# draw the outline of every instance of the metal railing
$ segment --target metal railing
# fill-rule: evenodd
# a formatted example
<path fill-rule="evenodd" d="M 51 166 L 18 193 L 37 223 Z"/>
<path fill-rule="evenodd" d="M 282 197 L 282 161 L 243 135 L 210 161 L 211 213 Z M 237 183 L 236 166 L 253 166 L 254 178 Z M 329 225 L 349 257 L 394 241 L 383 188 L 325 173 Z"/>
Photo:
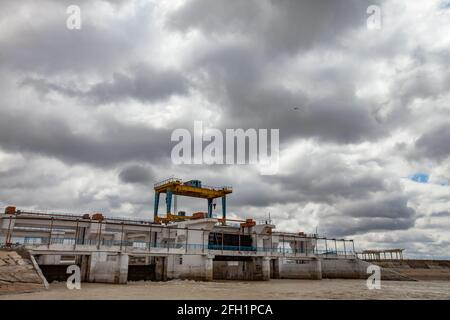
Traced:
<path fill-rule="evenodd" d="M 178 178 L 172 177 L 156 183 L 154 184 L 154 188 L 157 188 L 163 185 L 171 183 L 177 183 L 184 184 L 184 182 L 183 180 Z M 232 186 L 219 186 L 221 187 L 215 186 L 205 185 L 201 185 L 201 188 L 206 189 L 217 191 L 228 190 L 232 191 L 233 190 Z"/>
<path fill-rule="evenodd" d="M 227 252 L 231 251 L 249 253 L 254 253 L 279 254 L 293 256 L 318 256 L 333 257 L 340 256 L 351 257 L 356 255 L 353 251 L 318 250 L 314 248 L 299 249 L 276 247 L 278 248 L 247 246 L 236 246 L 205 244 L 191 244 L 170 242 L 164 243 L 154 243 L 145 241 L 117 240 L 95 239 L 55 238 L 32 237 L 19 241 L 14 241 L 11 245 L 15 247 L 23 245 L 34 247 L 56 245 L 70 246 L 74 247 L 78 246 L 123 247 L 130 249 L 139 249 L 151 251 L 153 249 L 182 249 L 186 252 L 199 251 L 222 251 Z M 5 245 L 0 243 L 0 247 Z"/>
<path fill-rule="evenodd" d="M 182 179 L 177 178 L 173 177 L 166 179 L 162 181 L 155 183 L 154 186 L 156 188 L 168 183 L 183 183 Z"/>
<path fill-rule="evenodd" d="M 231 191 L 233 190 L 231 186 L 219 186 L 221 187 L 216 186 L 202 185 L 201 189 L 202 188 L 207 189 L 215 191 L 229 190 Z"/>
<path fill-rule="evenodd" d="M 67 220 L 87 220 L 96 221 L 98 220 L 84 219 L 82 214 L 76 214 L 70 213 L 70 214 L 59 212 L 47 212 L 47 211 L 22 209 L 21 211 L 20 209 L 15 212 L 18 214 L 13 216 L 14 218 L 28 215 L 40 217 L 55 218 L 59 218 Z M 139 219 L 127 217 L 105 217 L 104 215 L 102 222 L 106 222 L 110 221 L 113 222 L 126 222 L 132 224 L 145 225 L 154 224 L 154 221 L 149 219 Z"/>
<path fill-rule="evenodd" d="M 17 215 L 33 215 L 46 217 L 50 216 L 59 217 L 76 218 L 80 219 L 82 218 L 82 214 L 68 213 L 55 211 L 39 210 L 19 209 L 16 210 Z"/>

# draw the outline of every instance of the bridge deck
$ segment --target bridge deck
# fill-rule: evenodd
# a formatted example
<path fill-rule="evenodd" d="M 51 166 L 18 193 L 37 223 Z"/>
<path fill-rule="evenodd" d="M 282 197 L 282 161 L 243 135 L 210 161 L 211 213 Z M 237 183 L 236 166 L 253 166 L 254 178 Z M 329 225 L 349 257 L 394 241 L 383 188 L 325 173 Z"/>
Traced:
<path fill-rule="evenodd" d="M 24 246 L 33 254 L 47 254 L 70 255 L 89 255 L 95 252 L 106 252 L 114 254 L 124 253 L 137 256 L 157 256 L 180 255 L 203 255 L 247 257 L 264 257 L 275 258 L 284 257 L 290 259 L 294 259 L 309 260 L 319 258 L 351 258 L 356 256 L 350 254 L 345 256 L 337 254 L 309 253 L 278 250 L 250 250 L 243 248 L 245 250 L 224 250 L 212 249 L 202 245 L 183 245 L 175 247 L 151 247 L 147 246 L 143 247 L 113 245 L 109 246 L 101 246 L 90 244 L 86 245 L 80 244 L 75 245 L 61 244 L 25 244 Z"/>

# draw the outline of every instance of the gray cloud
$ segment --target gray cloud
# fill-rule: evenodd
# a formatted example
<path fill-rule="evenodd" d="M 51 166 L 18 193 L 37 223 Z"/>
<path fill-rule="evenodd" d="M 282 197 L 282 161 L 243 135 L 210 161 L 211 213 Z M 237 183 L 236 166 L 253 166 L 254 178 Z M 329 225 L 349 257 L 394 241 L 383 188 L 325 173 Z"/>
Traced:
<path fill-rule="evenodd" d="M 431 129 L 427 132 L 422 135 L 415 143 L 415 148 L 412 152 L 414 156 L 417 156 L 425 158 L 435 159 L 440 161 L 450 156 L 450 123 L 446 123 Z"/>
<path fill-rule="evenodd" d="M 339 236 L 343 236 L 351 234 L 362 234 L 367 232 L 376 231 L 406 230 L 414 227 L 416 218 L 414 209 L 408 207 L 406 198 L 399 196 L 386 196 L 382 198 L 366 199 L 338 206 L 341 217 L 335 215 L 330 217 L 323 216 L 321 227 L 329 234 Z"/>
<path fill-rule="evenodd" d="M 125 167 L 119 174 L 119 178 L 122 182 L 127 183 L 132 183 L 130 184 L 138 183 L 150 185 L 154 181 L 154 177 L 152 173 L 149 169 L 139 165 L 132 165 Z"/>
<path fill-rule="evenodd" d="M 111 80 L 95 84 L 85 91 L 73 87 L 73 84 L 63 85 L 53 83 L 41 78 L 27 78 L 22 81 L 23 85 L 31 86 L 40 92 L 46 94 L 53 92 L 57 92 L 72 98 L 77 98 L 84 99 L 95 104 L 115 103 L 128 99 L 134 99 L 145 103 L 165 100 L 176 94 L 186 94 L 188 89 L 187 80 L 180 74 L 175 71 L 169 70 L 158 70 L 149 66 L 142 65 L 131 68 L 131 75 L 114 72 Z"/>
<path fill-rule="evenodd" d="M 305 21 L 314 20 L 314 25 L 322 20 L 318 18 L 323 6 L 328 8 L 327 12 L 346 12 L 360 23 L 365 16 L 365 8 L 362 3 L 344 8 L 335 2 L 317 5 L 310 2 L 285 1 L 275 5 L 271 3 L 266 5 L 275 7 L 275 14 L 271 11 L 266 12 L 276 21 L 267 25 L 267 21 L 262 19 L 260 28 L 255 27 L 254 33 L 236 33 L 237 40 L 222 42 L 214 36 L 210 36 L 214 44 L 206 48 L 193 58 L 195 72 L 200 73 L 198 84 L 211 101 L 220 105 L 224 114 L 222 127 L 280 128 L 283 140 L 301 137 L 312 137 L 325 141 L 352 143 L 378 138 L 389 133 L 389 128 L 383 125 L 377 120 L 372 103 L 354 96 L 355 89 L 358 85 L 360 69 L 353 65 L 318 66 L 318 71 L 308 79 L 306 70 L 298 69 L 298 78 L 313 82 L 317 88 L 314 92 L 301 88 L 294 90 L 285 86 L 282 76 L 273 74 L 274 66 L 280 65 L 278 71 L 282 75 L 284 69 L 293 76 L 288 62 L 289 56 L 274 56 L 269 48 L 274 48 L 286 55 L 289 51 L 285 46 L 291 46 L 305 50 L 315 49 L 312 43 L 303 40 L 313 35 L 310 31 L 313 26 L 307 28 L 295 28 L 297 21 L 304 21 L 298 16 L 308 15 Z M 195 1 L 186 4 L 187 14 L 181 9 L 172 19 L 186 21 L 182 26 L 189 29 L 189 23 L 208 35 L 214 30 L 207 17 L 204 26 L 201 18 L 184 18 L 183 14 L 190 15 L 195 13 L 200 15 L 202 11 L 194 8 L 201 7 L 203 11 L 210 6 L 219 11 L 223 4 Z M 341 19 L 337 26 L 326 28 L 328 36 L 322 36 L 320 30 L 312 36 L 319 41 L 326 41 L 329 37 L 337 41 L 351 26 L 356 27 L 354 23 Z M 283 35 L 264 32 L 264 27 L 277 29 L 277 23 L 286 27 L 292 26 L 292 30 Z M 236 9 L 236 18 L 245 26 L 249 27 L 245 20 L 241 21 L 242 7 L 247 5 L 241 3 L 230 7 Z M 321 87 L 329 87 L 334 86 L 332 94 L 322 92 Z M 287 42 L 284 46 L 276 42 L 280 39 Z M 251 19 L 251 24 L 258 24 L 258 19 Z M 296 112 L 292 109 L 299 106 L 302 112 Z M 264 7 L 265 2 L 261 2 L 256 8 Z M 290 42 L 290 33 L 296 41 Z M 231 24 L 239 29 L 240 23 Z M 247 14 L 254 14 L 254 9 Z M 304 36 L 303 31 L 309 34 Z M 202 14 L 206 17 L 211 15 Z"/>
<path fill-rule="evenodd" d="M 113 70 L 122 64 L 124 56 L 131 56 L 144 42 L 135 40 L 130 35 L 137 37 L 144 37 L 148 43 L 153 38 L 147 22 L 151 17 L 153 6 L 147 4 L 137 11 L 134 19 L 122 20 L 118 19 L 104 27 L 99 27 L 94 14 L 95 6 L 103 1 L 78 1 L 82 14 L 82 29 L 74 31 L 66 28 L 66 21 L 68 17 L 66 10 L 69 5 L 76 4 L 72 1 L 63 1 L 41 1 L 37 3 L 30 0 L 15 4 L 5 4 L 10 15 L 14 15 L 22 8 L 29 8 L 33 16 L 17 15 L 17 23 L 19 27 L 20 36 L 3 38 L 0 42 L 0 65 L 26 72 L 34 72 L 48 75 L 65 74 L 96 71 L 100 74 Z M 123 1 L 110 1 L 118 6 L 123 5 Z"/>
<path fill-rule="evenodd" d="M 389 196 L 382 200 L 376 199 L 369 201 L 366 200 L 362 201 L 356 201 L 342 207 L 341 210 L 351 217 L 358 218 L 371 217 L 395 219 L 410 218 L 414 217 L 415 211 L 411 208 L 407 207 L 407 199 L 402 196 Z"/>
<path fill-rule="evenodd" d="M 191 0 L 186 3 L 167 19 L 167 25 L 179 31 L 185 32 L 195 28 L 212 36 L 221 36 L 229 34 L 236 35 L 243 35 L 248 39 L 255 40 L 262 45 L 263 50 L 280 54 L 291 54 L 301 49 L 334 41 L 353 28 L 359 28 L 364 25 L 367 17 L 366 10 L 369 5 L 379 3 L 379 1 L 348 1 L 344 4 L 332 0 L 320 1 L 302 0 L 298 1 L 292 0 L 272 1 L 268 0 L 260 1 L 256 0 L 246 1 L 224 1 Z"/>
<path fill-rule="evenodd" d="M 174 71 L 161 71 L 146 67 L 141 66 L 136 68 L 134 76 L 130 77 L 122 74 L 114 73 L 112 82 L 97 84 L 86 94 L 100 103 L 111 102 L 117 101 L 124 97 L 129 98 L 134 98 L 144 102 L 164 100 L 175 94 L 185 94 L 187 91 L 187 83 L 181 74 Z"/>
<path fill-rule="evenodd" d="M 392 191 L 392 181 L 376 172 L 374 168 L 356 168 L 347 165 L 342 157 L 324 154 L 304 156 L 297 161 L 297 170 L 286 175 L 281 174 L 269 177 L 267 178 L 289 194 L 289 190 L 293 190 L 292 201 L 312 201 L 331 204 L 342 199 L 349 199 L 356 200 L 367 197 L 374 192 Z"/>
<path fill-rule="evenodd" d="M 438 212 L 433 212 L 431 215 L 431 217 L 440 217 L 438 218 L 442 217 L 443 218 L 450 217 L 450 211 L 442 211 Z"/>
<path fill-rule="evenodd" d="M 156 161 L 162 157 L 170 156 L 170 130 L 156 130 L 141 126 L 128 126 L 111 119 L 102 119 L 98 126 L 102 130 L 96 134 L 79 132 L 75 133 L 72 127 L 62 119 L 48 115 L 35 114 L 31 117 L 27 114 L 2 112 L 0 119 L 0 144 L 6 150 L 31 154 L 38 154 L 56 158 L 71 163 L 87 163 L 97 166 L 109 166 L 128 161 Z"/>

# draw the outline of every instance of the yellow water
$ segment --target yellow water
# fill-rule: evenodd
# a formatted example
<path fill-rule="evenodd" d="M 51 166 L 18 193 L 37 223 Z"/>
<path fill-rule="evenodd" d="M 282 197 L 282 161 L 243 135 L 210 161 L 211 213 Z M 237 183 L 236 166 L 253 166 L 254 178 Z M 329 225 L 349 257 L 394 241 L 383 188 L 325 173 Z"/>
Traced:
<path fill-rule="evenodd" d="M 0 299 L 121 299 L 238 299 L 450 299 L 450 281 L 424 281 L 414 282 L 382 281 L 380 290 L 367 290 L 366 280 L 344 280 L 336 279 L 330 280 L 326 279 L 318 281 L 310 280 L 272 280 L 265 282 L 229 281 L 201 282 L 177 280 L 165 282 L 135 282 L 124 285 L 104 284 L 82 283 L 80 290 L 68 290 L 65 283 L 52 283 L 47 291 L 17 294 L 1 295 Z"/>

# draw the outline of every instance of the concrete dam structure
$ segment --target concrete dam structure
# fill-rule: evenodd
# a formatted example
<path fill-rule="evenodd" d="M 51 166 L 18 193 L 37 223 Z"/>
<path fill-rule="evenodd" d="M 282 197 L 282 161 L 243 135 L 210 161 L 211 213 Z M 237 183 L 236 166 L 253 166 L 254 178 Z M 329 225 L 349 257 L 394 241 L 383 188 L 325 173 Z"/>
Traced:
<path fill-rule="evenodd" d="M 0 214 L 0 243 L 15 247 L 19 246 L 27 250 L 35 259 L 49 282 L 54 280 L 65 281 L 67 277 L 66 270 L 69 265 L 77 265 L 81 268 L 82 281 L 91 282 L 124 283 L 128 281 L 181 279 L 204 280 L 222 279 L 237 280 L 268 280 L 272 278 L 321 279 L 324 272 L 323 268 L 329 265 L 329 261 L 334 261 L 333 270 L 342 266 L 344 274 L 353 273 L 355 278 L 366 276 L 364 267 L 364 274 L 360 272 L 361 266 L 364 262 L 356 258 L 352 250 L 344 252 L 330 249 L 325 252 L 316 246 L 319 241 L 333 243 L 338 240 L 274 231 L 275 226 L 270 224 L 258 224 L 246 227 L 224 226 L 214 218 L 205 218 L 175 222 L 167 226 L 146 221 L 105 218 L 98 220 L 85 216 L 60 215 L 32 212 L 25 212 L 18 210 L 13 214 Z"/>
<path fill-rule="evenodd" d="M 211 280 L 268 280 L 272 278 L 309 279 L 320 279 L 324 277 L 367 278 L 367 263 L 357 258 L 352 240 L 330 239 L 313 234 L 278 232 L 270 221 L 257 222 L 251 219 L 235 220 L 226 218 L 225 195 L 231 193 L 230 188 L 224 189 L 203 186 L 196 180 L 184 183 L 177 178 L 155 185 L 155 211 L 153 221 L 109 218 L 99 214 L 70 215 L 20 210 L 9 206 L 0 216 L 0 245 L 7 247 L 19 247 L 25 249 L 36 262 L 48 281 L 65 281 L 67 277 L 67 266 L 76 265 L 80 268 L 82 282 L 120 283 L 143 280 L 163 281 L 172 279 Z M 183 211 L 172 215 L 171 196 L 179 194 L 208 199 L 208 212 L 198 212 L 188 217 Z M 167 214 L 165 218 L 158 217 L 157 203 L 160 193 L 169 193 L 166 198 Z M 212 217 L 212 198 L 222 197 L 223 218 Z"/>

